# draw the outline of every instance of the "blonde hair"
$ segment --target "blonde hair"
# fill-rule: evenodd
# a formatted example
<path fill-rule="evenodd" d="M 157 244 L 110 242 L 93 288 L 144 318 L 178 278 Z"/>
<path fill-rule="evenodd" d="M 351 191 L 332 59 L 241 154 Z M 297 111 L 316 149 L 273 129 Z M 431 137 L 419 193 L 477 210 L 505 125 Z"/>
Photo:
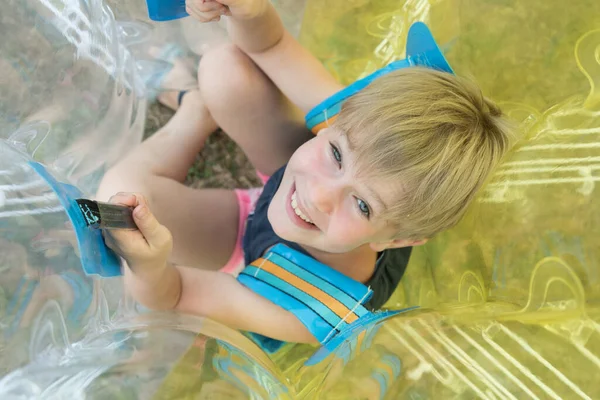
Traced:
<path fill-rule="evenodd" d="M 451 74 L 424 68 L 407 68 L 390 73 L 373 81 L 369 86 L 346 101 L 334 125 L 346 133 L 351 149 L 355 149 L 359 173 L 372 177 L 393 179 L 399 186 L 399 199 L 385 212 L 384 219 L 397 228 L 399 238 L 412 239 L 428 238 L 455 225 L 459 221 L 480 188 L 513 143 L 512 125 L 502 116 L 501 109 L 484 97 L 478 86 L 466 79 Z"/>

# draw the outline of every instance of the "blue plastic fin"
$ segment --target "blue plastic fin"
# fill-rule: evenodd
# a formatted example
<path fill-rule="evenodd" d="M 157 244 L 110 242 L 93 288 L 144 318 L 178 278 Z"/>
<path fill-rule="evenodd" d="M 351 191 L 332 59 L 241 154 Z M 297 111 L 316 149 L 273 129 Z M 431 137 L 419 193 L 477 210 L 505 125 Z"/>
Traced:
<path fill-rule="evenodd" d="M 393 71 L 405 68 L 420 66 L 438 70 L 454 74 L 452 69 L 444 57 L 427 26 L 421 22 L 417 22 L 413 24 L 409 30 L 407 38 L 406 58 L 402 60 L 397 60 L 365 77 L 355 82 L 326 99 L 307 113 L 305 118 L 306 126 L 315 134 L 320 130 L 331 124 L 335 119 L 341 110 L 343 104 L 347 99 L 366 87 L 374 80 Z"/>
<path fill-rule="evenodd" d="M 354 322 L 370 316 L 371 312 L 363 306 L 372 295 L 371 289 L 359 282 L 352 279 L 308 256 L 282 244 L 277 244 L 263 257 L 250 264 L 238 275 L 238 281 L 251 290 L 295 315 L 319 342 L 325 343 L 334 338 L 336 334 Z M 284 343 L 256 334 L 249 334 L 266 352 L 273 352 L 279 349 Z"/>
<path fill-rule="evenodd" d="M 64 183 L 58 181 L 48 172 L 44 166 L 36 162 L 28 162 L 32 167 L 52 189 L 55 193 L 66 212 L 72 225 L 76 235 L 83 271 L 88 275 L 98 275 L 102 277 L 112 277 L 121 275 L 120 258 L 110 249 L 106 245 L 103 239 L 101 230 L 96 229 L 92 229 L 87 226 L 79 208 L 75 200 L 83 196 L 82 192 L 74 186 Z"/>
<path fill-rule="evenodd" d="M 425 66 L 431 68 L 454 74 L 454 72 L 445 58 L 427 26 L 421 22 L 416 22 L 411 27 L 408 33 L 406 51 L 407 58 L 414 62 L 415 65 Z"/>

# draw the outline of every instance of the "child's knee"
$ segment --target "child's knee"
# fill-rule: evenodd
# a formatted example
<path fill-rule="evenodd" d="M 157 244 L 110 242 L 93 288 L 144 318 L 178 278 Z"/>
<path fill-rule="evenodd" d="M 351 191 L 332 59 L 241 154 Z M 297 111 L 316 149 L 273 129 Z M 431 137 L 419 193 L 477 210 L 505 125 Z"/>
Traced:
<path fill-rule="evenodd" d="M 96 193 L 96 198 L 101 201 L 107 201 L 114 195 L 119 192 L 146 192 L 148 178 L 143 174 L 134 172 L 117 164 L 107 171 L 100 182 L 99 188 Z"/>
<path fill-rule="evenodd" d="M 202 58 L 198 70 L 198 80 L 201 90 L 203 98 L 209 108 L 216 105 L 221 104 L 227 105 L 231 108 L 231 102 L 237 99 L 242 100 L 244 93 L 251 91 L 256 82 L 256 75 L 259 70 L 252 60 L 242 51 L 236 46 L 232 44 L 228 44 L 207 52 Z"/>
<path fill-rule="evenodd" d="M 207 81 L 211 82 L 217 80 L 225 81 L 224 77 L 243 75 L 248 68 L 255 67 L 254 62 L 241 50 L 235 44 L 225 44 L 209 51 L 203 55 L 200 61 L 198 72 L 200 81 Z"/>

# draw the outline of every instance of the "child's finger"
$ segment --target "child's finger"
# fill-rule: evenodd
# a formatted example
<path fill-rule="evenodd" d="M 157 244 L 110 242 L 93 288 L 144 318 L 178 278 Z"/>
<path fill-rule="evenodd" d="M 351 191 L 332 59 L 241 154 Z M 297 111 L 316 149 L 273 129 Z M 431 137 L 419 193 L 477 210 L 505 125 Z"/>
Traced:
<path fill-rule="evenodd" d="M 193 17 L 201 22 L 207 22 L 212 21 L 218 18 L 226 13 L 226 7 L 221 4 L 217 2 L 212 1 L 199 4 L 192 2 L 186 2 L 186 11 Z"/>
<path fill-rule="evenodd" d="M 112 250 L 117 253 L 121 257 L 127 259 L 130 254 L 130 249 L 124 249 L 121 245 L 121 243 L 128 243 L 127 238 L 114 238 L 115 232 L 118 236 L 120 234 L 116 231 L 102 231 L 104 242 L 108 248 Z"/>
<path fill-rule="evenodd" d="M 116 245 L 116 244 L 110 232 L 104 231 L 102 231 L 103 238 L 106 245 L 111 249 L 115 251 L 118 251 L 119 249 Z"/>
<path fill-rule="evenodd" d="M 220 3 L 216 1 L 205 1 L 205 2 L 198 4 L 193 4 L 192 7 L 201 12 L 217 11 L 222 9 L 226 7 Z"/>
<path fill-rule="evenodd" d="M 192 10 L 187 10 L 188 14 L 189 14 L 194 18 L 201 22 L 209 22 L 214 20 L 224 14 L 224 11 L 219 11 L 221 10 L 216 11 L 204 12 L 199 12 Z"/>
<path fill-rule="evenodd" d="M 139 230 L 145 238 L 149 246 L 157 248 L 161 248 L 170 243 L 171 239 L 170 232 L 163 226 L 162 226 L 151 212 L 144 198 L 139 198 L 139 205 L 134 209 L 133 214 L 134 219 Z"/>
<path fill-rule="evenodd" d="M 121 192 L 116 194 L 109 199 L 109 203 L 114 204 L 122 205 L 130 207 L 134 207 L 138 205 L 138 200 L 136 195 L 132 193 L 127 193 Z"/>
<path fill-rule="evenodd" d="M 104 240 L 107 247 L 116 252 L 119 256 L 124 258 L 129 263 L 141 260 L 151 259 L 153 255 L 149 248 L 147 241 L 139 231 L 132 232 L 130 231 L 113 230 L 109 231 L 102 231 Z"/>

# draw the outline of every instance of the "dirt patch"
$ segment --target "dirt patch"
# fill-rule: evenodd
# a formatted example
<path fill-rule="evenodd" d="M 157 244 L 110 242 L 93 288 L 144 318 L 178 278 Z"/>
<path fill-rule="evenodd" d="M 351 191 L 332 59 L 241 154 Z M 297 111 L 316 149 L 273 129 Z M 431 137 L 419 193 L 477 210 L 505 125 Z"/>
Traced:
<path fill-rule="evenodd" d="M 189 169 L 186 184 L 191 187 L 198 188 L 246 188 L 260 186 L 261 182 L 256 175 L 254 168 L 241 150 L 226 134 L 219 130 L 209 137 L 204 148 L 198 155 L 195 162 Z M 148 109 L 144 137 L 150 136 L 166 123 L 172 116 L 174 112 L 158 103 L 152 103 Z"/>

